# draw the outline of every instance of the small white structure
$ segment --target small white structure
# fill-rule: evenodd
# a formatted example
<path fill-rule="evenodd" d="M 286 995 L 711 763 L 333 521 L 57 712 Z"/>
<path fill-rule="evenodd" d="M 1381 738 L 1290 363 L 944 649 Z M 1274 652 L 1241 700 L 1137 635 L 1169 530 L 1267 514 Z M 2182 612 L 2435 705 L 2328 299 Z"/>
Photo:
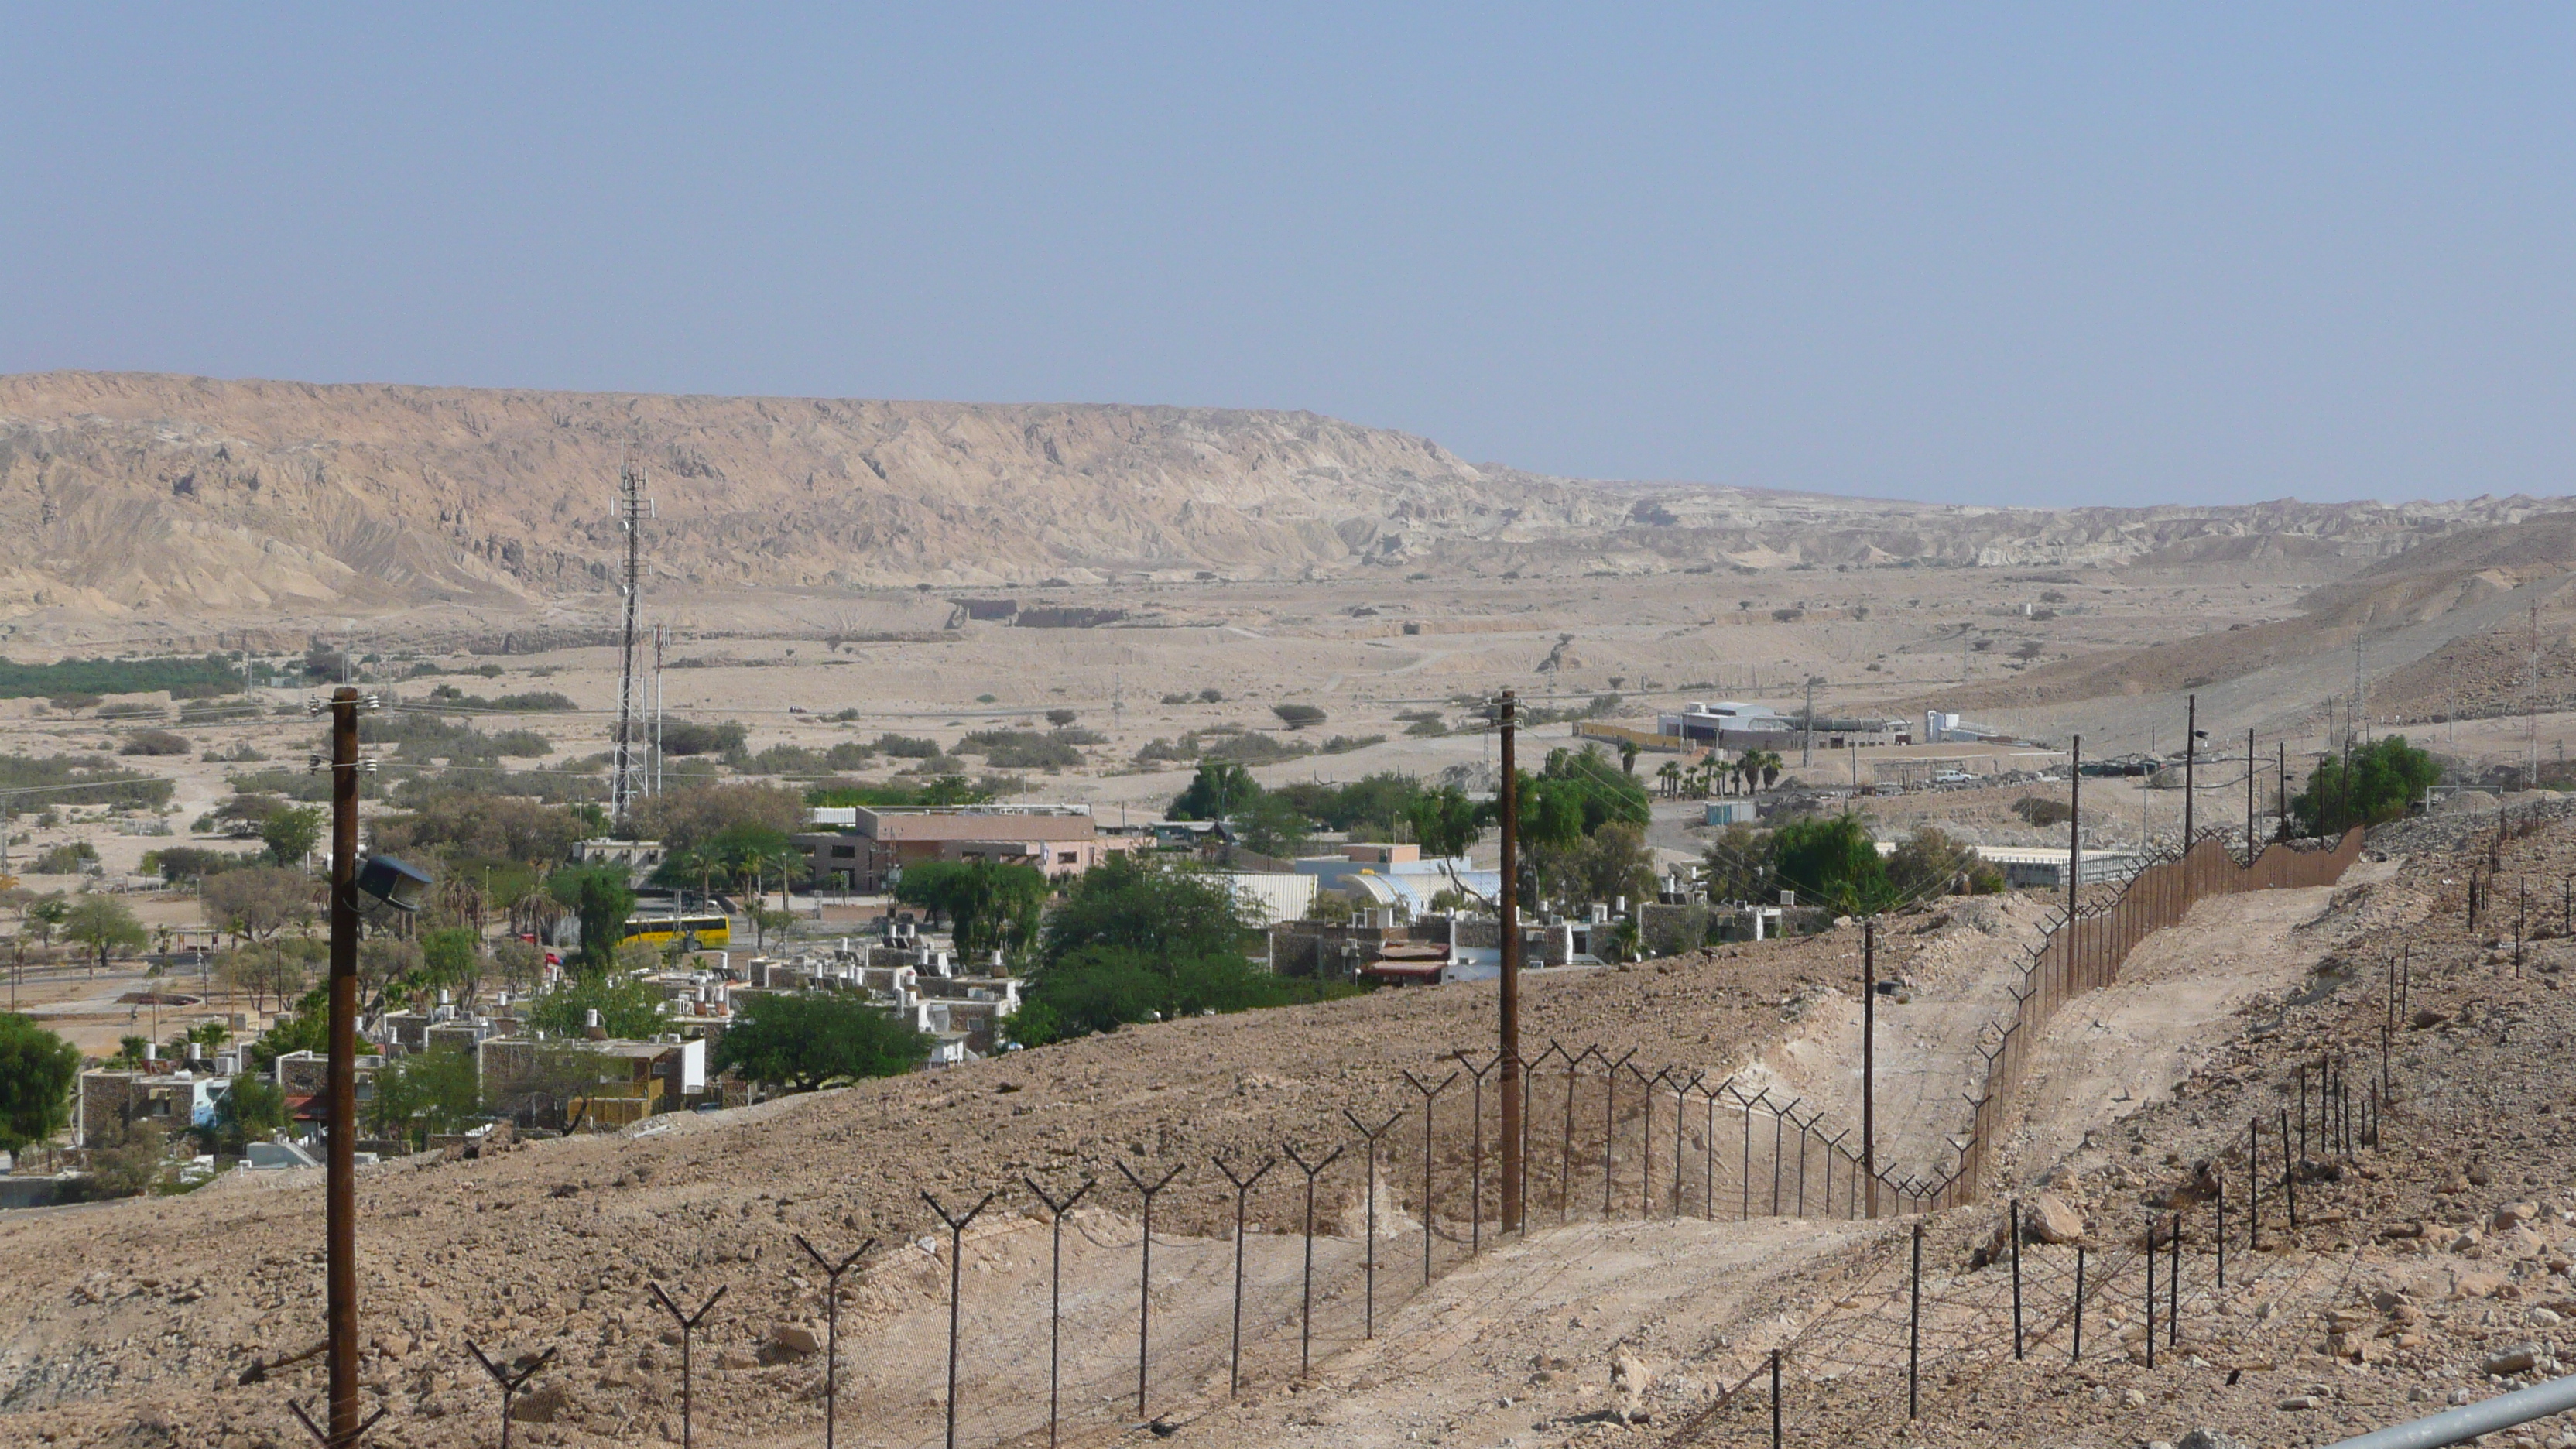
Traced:
<path fill-rule="evenodd" d="M 1319 884 L 1317 875 L 1300 872 L 1269 872 L 1231 871 L 1211 873 L 1210 878 L 1222 883 L 1255 926 L 1264 930 L 1282 921 L 1303 919 L 1313 907 Z"/>

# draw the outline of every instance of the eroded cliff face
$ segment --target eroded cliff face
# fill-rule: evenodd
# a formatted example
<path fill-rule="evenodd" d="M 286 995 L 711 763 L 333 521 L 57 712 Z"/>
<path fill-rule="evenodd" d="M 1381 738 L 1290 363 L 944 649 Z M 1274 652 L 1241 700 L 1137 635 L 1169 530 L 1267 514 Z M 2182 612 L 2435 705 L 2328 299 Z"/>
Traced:
<path fill-rule="evenodd" d="M 1098 405 L 1017 405 L 631 395 L 220 380 L 165 375 L 63 372 L 0 378 L 0 527 L 16 546 L 0 562 L 0 610 L 172 619 L 385 614 L 436 604 L 518 613 L 608 592 L 624 554 L 611 503 L 621 459 L 642 464 L 657 511 L 648 549 L 656 585 L 729 590 L 972 586 L 1063 579 L 1330 576 L 1384 566 L 1446 574 L 1848 566 L 2179 568 L 2226 559 L 2275 559 L 2322 583 L 2455 530 L 2511 523 L 2546 507 L 2527 498 L 2394 506 L 2373 503 L 2001 510 L 1708 487 L 1587 483 L 1468 463 L 1427 439 L 1304 413 Z"/>
<path fill-rule="evenodd" d="M 148 374 L 55 373 L 0 379 L 0 521 L 21 544 L 0 577 L 0 600 L 153 610 L 386 609 L 433 601 L 530 601 L 609 588 L 621 546 L 609 505 L 621 457 L 643 465 L 659 512 L 652 555 L 658 577 L 706 585 L 835 587 L 988 582 L 1139 570 L 1289 574 L 1412 557 L 1455 537 L 1491 538 L 1615 524 L 1623 505 L 1577 484 L 1478 470 L 1424 439 L 1297 413 L 1105 406 L 1033 406 L 640 396 L 208 380 Z"/>

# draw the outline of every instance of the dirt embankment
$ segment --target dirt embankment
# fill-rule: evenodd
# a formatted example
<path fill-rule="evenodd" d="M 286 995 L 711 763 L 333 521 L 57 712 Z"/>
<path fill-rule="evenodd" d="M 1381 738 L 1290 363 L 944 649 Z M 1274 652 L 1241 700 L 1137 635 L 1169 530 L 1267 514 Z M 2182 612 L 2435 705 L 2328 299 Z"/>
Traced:
<path fill-rule="evenodd" d="M 1222 1289 L 1236 1199 L 1209 1160 L 1224 1153 L 1246 1171 L 1292 1144 L 1312 1157 L 1347 1146 L 1317 1185 L 1323 1261 L 1337 1342 L 1353 1316 L 1354 1237 L 1366 1229 L 1364 1156 L 1344 1109 L 1374 1126 L 1395 1117 L 1380 1163 L 1382 1255 L 1419 1267 L 1420 1100 L 1400 1072 L 1435 1083 L 1457 1069 L 1443 1053 L 1490 1050 L 1492 986 L 1382 992 L 1349 1002 L 1132 1029 L 948 1072 L 877 1083 L 713 1117 L 660 1119 L 641 1135 L 546 1142 L 489 1161 L 389 1163 L 360 1181 L 371 1381 L 397 1411 L 371 1443 L 470 1443 L 465 1413 L 487 1392 L 462 1345 L 564 1346 L 582 1408 L 557 1427 L 614 1438 L 636 1422 L 658 1423 L 673 1390 L 646 1281 L 731 1291 L 701 1339 L 702 1363 L 761 1352 L 773 1327 L 816 1319 L 821 1308 L 792 1235 L 844 1250 L 870 1235 L 901 1247 L 869 1281 L 854 1331 L 915 1343 L 946 1301 L 924 1190 L 959 1210 L 1000 1189 L 975 1255 L 977 1288 L 1018 1304 L 1000 1338 L 1026 1346 L 1042 1241 L 1022 1174 L 1063 1190 L 1099 1178 L 1084 1231 L 1100 1257 L 1087 1339 L 1125 1342 L 1136 1201 L 1115 1166 L 1184 1173 L 1156 1202 L 1157 1299 L 1172 1298 L 1167 1344 L 1175 1382 L 1196 1392 L 1223 1345 Z M 311 1364 L 241 1387 L 244 1369 L 306 1347 L 320 1335 L 319 1184 L 233 1179 L 190 1196 L 14 1217 L 0 1224 L 0 1398 L 31 1430 L 85 1432 L 147 1413 L 184 1425 L 187 1443 L 254 1443 L 284 1423 L 281 1394 L 312 1391 Z M 1527 1042 L 1638 1048 L 1637 1060 L 1722 1072 L 1776 1038 L 1787 1006 L 1823 988 L 1842 946 L 1829 938 L 1744 947 L 1639 967 L 1535 974 L 1527 988 Z M 703 1380 L 702 1421 L 719 1436 L 806 1425 L 808 1364 Z M 1468 1236 L 1471 1083 L 1462 1076 L 1437 1099 L 1436 1182 L 1444 1270 Z M 1272 1236 L 1303 1222 L 1303 1178 L 1280 1166 L 1248 1198 L 1249 1221 Z M 880 1357 L 889 1416 L 920 1419 L 938 1382 L 904 1351 Z M 1029 1362 L 1015 1356 L 974 1369 L 982 1401 L 1024 1405 Z M 1270 1253 L 1253 1264 L 1275 1311 L 1285 1261 Z M 1621 1148 L 1621 1203 L 1638 1191 L 1633 1142 Z M 1580 1099 L 1587 1130 L 1601 1101 L 1591 1078 Z M 1490 1085 L 1483 1102 L 1488 1148 L 1500 1114 Z M 1390 1267 L 1378 1275 L 1392 1302 L 1405 1278 Z M 1633 1122 L 1639 1093 L 1622 1083 L 1622 1118 Z M 1108 1347 L 1084 1373 L 1113 1379 Z"/>

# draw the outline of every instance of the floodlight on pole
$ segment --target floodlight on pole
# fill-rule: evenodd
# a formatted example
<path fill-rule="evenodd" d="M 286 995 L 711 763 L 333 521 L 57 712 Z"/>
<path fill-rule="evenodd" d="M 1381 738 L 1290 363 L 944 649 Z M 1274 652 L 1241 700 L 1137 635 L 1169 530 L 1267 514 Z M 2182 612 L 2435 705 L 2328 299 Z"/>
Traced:
<path fill-rule="evenodd" d="M 391 856 L 373 855 L 361 862 L 355 882 L 356 888 L 392 909 L 415 913 L 420 907 L 422 895 L 433 879 L 425 873 Z"/>

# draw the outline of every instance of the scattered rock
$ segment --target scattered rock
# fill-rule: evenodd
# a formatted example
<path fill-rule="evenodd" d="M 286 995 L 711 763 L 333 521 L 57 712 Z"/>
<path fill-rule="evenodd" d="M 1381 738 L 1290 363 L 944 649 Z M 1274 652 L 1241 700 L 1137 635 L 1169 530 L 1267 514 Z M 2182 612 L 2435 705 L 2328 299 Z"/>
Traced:
<path fill-rule="evenodd" d="M 2322 1406 L 2322 1400 L 2315 1395 L 2296 1395 L 2277 1401 L 2276 1408 L 2283 1411 L 2304 1411 L 2317 1409 Z"/>
<path fill-rule="evenodd" d="M 1612 1385 L 1632 1396 L 1643 1395 L 1652 1385 L 1653 1375 L 1643 1362 L 1631 1354 L 1622 1351 L 1613 1358 Z"/>
<path fill-rule="evenodd" d="M 715 1367 L 720 1370 L 737 1371 L 760 1367 L 757 1358 L 749 1352 L 736 1348 L 724 1350 L 718 1354 Z"/>
<path fill-rule="evenodd" d="M 2241 1442 L 2226 1434 L 2206 1427 L 2197 1427 L 2184 1434 L 2176 1444 L 2176 1449 L 2243 1449 Z"/>
<path fill-rule="evenodd" d="M 2083 1240 L 2085 1228 L 2082 1216 L 2060 1196 L 2042 1192 L 2025 1206 L 2025 1232 L 2031 1240 L 2049 1244 L 2070 1244 Z"/>
<path fill-rule="evenodd" d="M 2492 1356 L 2481 1365 L 2481 1373 L 2497 1376 L 2507 1376 L 2528 1371 L 2537 1364 L 2537 1353 L 2531 1346 L 2520 1346 Z"/>
<path fill-rule="evenodd" d="M 819 1352 L 822 1346 L 821 1337 L 808 1327 L 792 1324 L 782 1324 L 774 1327 L 769 1336 L 768 1345 L 776 1354 L 800 1358 Z"/>
<path fill-rule="evenodd" d="M 511 1420 L 523 1423 L 548 1424 L 570 1411 L 572 1404 L 571 1387 L 565 1379 L 556 1378 L 521 1393 L 513 1401 L 508 1416 Z"/>

